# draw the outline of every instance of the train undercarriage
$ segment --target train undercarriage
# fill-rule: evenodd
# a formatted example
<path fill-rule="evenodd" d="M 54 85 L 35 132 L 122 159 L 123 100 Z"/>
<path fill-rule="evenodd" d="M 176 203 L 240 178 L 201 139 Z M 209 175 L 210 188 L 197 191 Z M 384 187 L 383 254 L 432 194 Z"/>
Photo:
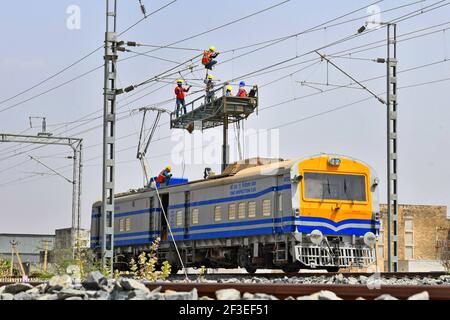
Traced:
<path fill-rule="evenodd" d="M 337 272 L 340 268 L 355 267 L 365 267 L 375 262 L 375 251 L 364 244 L 343 242 L 341 237 L 330 237 L 330 242 L 327 238 L 321 245 L 315 245 L 310 242 L 298 242 L 296 238 L 287 234 L 283 234 L 274 242 L 274 237 L 260 236 L 245 238 L 213 239 L 209 240 L 185 241 L 177 242 L 178 250 L 185 267 L 199 268 L 203 266 L 207 268 L 245 268 L 248 273 L 254 273 L 258 269 L 280 269 L 287 273 L 294 273 L 302 269 L 324 269 L 330 272 Z M 149 251 L 149 247 L 140 246 L 136 247 L 117 248 L 115 267 L 120 270 L 127 270 L 131 257 L 135 259 L 142 252 Z M 171 264 L 173 274 L 183 268 L 173 243 L 162 242 L 158 250 L 158 261 L 167 261 Z"/>

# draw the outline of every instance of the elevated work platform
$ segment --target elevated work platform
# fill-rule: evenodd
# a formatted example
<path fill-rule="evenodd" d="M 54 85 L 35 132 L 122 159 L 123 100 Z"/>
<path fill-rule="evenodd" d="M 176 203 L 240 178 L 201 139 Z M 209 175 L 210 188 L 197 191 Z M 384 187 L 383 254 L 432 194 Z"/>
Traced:
<path fill-rule="evenodd" d="M 250 91 L 248 97 L 225 96 L 225 87 L 214 90 L 214 96 L 211 100 L 211 102 L 207 102 L 206 95 L 196 99 L 186 105 L 187 113 L 176 118 L 176 112 L 171 113 L 171 129 L 200 129 L 202 130 L 219 126 L 223 126 L 225 121 L 227 123 L 233 123 L 246 118 L 255 111 L 258 106 L 258 89 L 256 85 Z"/>

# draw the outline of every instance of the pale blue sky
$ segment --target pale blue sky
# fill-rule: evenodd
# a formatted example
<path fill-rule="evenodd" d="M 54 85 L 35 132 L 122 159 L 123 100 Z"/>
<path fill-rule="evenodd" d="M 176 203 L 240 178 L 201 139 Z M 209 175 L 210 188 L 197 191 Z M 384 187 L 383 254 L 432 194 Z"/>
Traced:
<path fill-rule="evenodd" d="M 0 27 L 4 30 L 0 58 L 0 101 L 30 87 L 101 45 L 104 35 L 104 0 L 44 1 L 5 2 L 0 13 Z M 280 157 L 290 158 L 325 152 L 344 154 L 364 160 L 376 169 L 381 180 L 385 182 L 385 108 L 374 99 L 287 126 L 282 125 L 368 97 L 367 91 L 352 89 L 341 89 L 297 100 L 262 111 L 245 122 L 245 129 L 262 129 L 280 126 Z M 450 153 L 450 137 L 449 80 L 429 85 L 399 90 L 399 197 L 401 203 L 450 205 L 450 171 L 447 164 Z M 70 160 L 62 158 L 70 152 L 62 147 L 47 147 L 27 152 L 31 147 L 0 145 L 0 232 L 53 232 L 55 228 L 69 227 L 71 219 L 71 185 L 59 177 L 30 177 L 30 173 L 47 171 L 34 162 L 26 161 L 29 155 L 41 157 L 41 161 L 54 168 L 70 165 Z M 293 1 L 235 24 L 179 44 L 184 47 L 203 48 L 212 45 L 223 51 L 299 32 L 376 1 Z M 125 35 L 122 40 L 158 45 L 171 43 L 273 5 L 278 1 L 193 1 L 179 0 L 172 5 L 139 24 Z M 102 68 L 84 77 L 49 93 L 0 113 L 0 132 L 17 133 L 29 128 L 28 116 L 47 116 L 49 132 L 57 128 L 55 124 L 73 121 L 102 107 Z M 399 87 L 450 77 L 450 61 L 442 62 L 450 56 L 450 30 L 438 31 L 450 27 L 450 23 L 414 35 L 437 31 L 427 36 L 398 43 L 399 71 L 435 62 L 434 65 L 399 74 Z M 215 77 L 224 80 L 254 71 L 355 33 L 366 19 L 362 19 L 295 38 L 216 67 L 214 71 Z M 100 118 L 89 122 L 67 125 L 67 135 L 77 135 L 85 139 L 85 157 L 82 224 L 85 228 L 90 226 L 90 206 L 101 196 L 101 129 L 85 130 L 102 124 Z M 140 114 L 117 122 L 117 137 L 130 136 L 118 140 L 117 150 L 131 149 L 117 153 L 117 192 L 141 186 L 142 173 L 135 155 Z M 326 64 L 322 63 L 260 89 L 260 109 L 294 98 L 320 91 L 300 85 L 301 81 L 326 82 Z M 175 65 L 142 56 L 118 63 L 120 86 L 137 83 Z M 27 93 L 0 105 L 0 110 L 36 95 L 102 64 L 102 49 L 87 59 L 53 79 Z M 398 35 L 450 21 L 450 5 L 405 21 L 398 24 Z M 151 144 L 149 159 L 153 175 L 166 164 L 172 164 L 176 177 L 181 175 L 182 165 L 172 163 L 170 156 L 160 156 L 171 152 L 178 145 L 169 138 Z M 336 63 L 360 80 L 383 75 L 386 66 L 364 60 L 334 59 Z M 173 98 L 173 85 L 168 86 L 124 107 L 125 104 L 165 83 L 161 83 L 130 97 L 121 96 L 119 105 L 124 111 Z M 118 30 L 122 30 L 142 17 L 137 0 L 119 0 Z M 385 30 L 383 29 L 324 50 L 328 54 L 385 39 Z M 262 85 L 296 71 L 304 65 L 242 80 Z M 81 10 L 81 30 L 70 30 L 66 27 L 67 7 L 77 4 Z M 437 2 L 428 0 L 397 10 L 381 14 L 382 20 L 386 21 Z M 196 52 L 165 49 L 151 54 L 180 62 L 194 56 Z M 185 176 L 191 179 L 201 178 L 205 164 L 186 165 Z M 352 57 L 372 59 L 385 56 L 385 48 L 352 54 Z M 329 82 L 333 84 L 348 84 L 349 80 L 330 67 Z M 377 4 L 384 10 L 415 2 L 386 0 Z M 385 90 L 384 78 L 366 83 L 370 89 L 379 93 Z M 170 1 L 143 1 L 150 12 Z M 171 131 L 166 124 L 156 134 L 155 139 L 166 137 Z M 227 60 L 247 50 L 220 55 L 218 60 Z M 339 21 L 365 16 L 365 9 Z M 294 60 L 289 64 L 315 58 L 312 54 Z M 214 170 L 219 171 L 220 154 L 217 154 Z M 69 166 L 60 170 L 70 178 L 71 170 Z M 381 200 L 385 199 L 385 183 L 381 187 Z M 188 76 L 197 78 L 204 75 L 204 71 Z M 25 179 L 9 185 L 3 184 L 21 178 Z M 129 57 L 130 53 L 120 53 L 121 58 Z M 34 128 L 25 132 L 35 134 L 38 130 Z M 9 158 L 16 151 L 24 154 Z M 164 107 L 173 109 L 172 102 Z M 5 170 L 22 162 L 20 166 Z M 164 115 L 162 122 L 169 120 Z"/>

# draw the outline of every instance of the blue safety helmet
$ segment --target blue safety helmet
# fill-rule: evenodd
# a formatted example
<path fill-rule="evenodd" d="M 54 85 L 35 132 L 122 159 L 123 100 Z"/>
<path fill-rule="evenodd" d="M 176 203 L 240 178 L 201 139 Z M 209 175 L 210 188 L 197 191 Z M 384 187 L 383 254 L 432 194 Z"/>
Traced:
<path fill-rule="evenodd" d="M 239 84 L 239 86 L 245 86 L 246 85 L 244 81 L 241 81 Z"/>

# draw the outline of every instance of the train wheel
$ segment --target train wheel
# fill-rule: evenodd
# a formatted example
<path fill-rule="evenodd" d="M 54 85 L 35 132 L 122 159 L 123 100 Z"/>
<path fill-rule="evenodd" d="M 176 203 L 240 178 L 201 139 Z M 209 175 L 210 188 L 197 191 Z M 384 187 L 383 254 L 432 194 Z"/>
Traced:
<path fill-rule="evenodd" d="M 253 266 L 246 266 L 245 268 L 248 273 L 250 274 L 254 274 L 256 272 L 257 268 Z"/>
<path fill-rule="evenodd" d="M 338 267 L 332 266 L 334 267 L 327 267 L 323 268 L 328 271 L 326 272 L 338 272 L 340 268 Z"/>
<path fill-rule="evenodd" d="M 298 273 L 301 268 L 301 266 L 300 265 L 296 263 L 291 263 L 293 264 L 288 264 L 281 266 L 282 271 L 286 273 Z"/>

